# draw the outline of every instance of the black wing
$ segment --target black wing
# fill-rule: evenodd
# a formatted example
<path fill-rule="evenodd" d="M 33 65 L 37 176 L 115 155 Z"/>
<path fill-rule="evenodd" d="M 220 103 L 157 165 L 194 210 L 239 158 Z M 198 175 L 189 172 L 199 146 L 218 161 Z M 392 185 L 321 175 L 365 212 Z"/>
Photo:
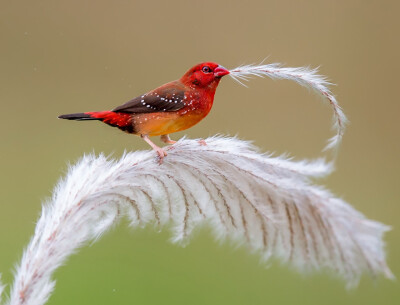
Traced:
<path fill-rule="evenodd" d="M 139 96 L 124 104 L 113 109 L 114 112 L 135 113 L 167 112 L 176 111 L 182 108 L 186 105 L 184 98 L 185 98 L 183 88 L 179 88 L 175 83 L 170 83 L 158 88 L 143 95 Z"/>

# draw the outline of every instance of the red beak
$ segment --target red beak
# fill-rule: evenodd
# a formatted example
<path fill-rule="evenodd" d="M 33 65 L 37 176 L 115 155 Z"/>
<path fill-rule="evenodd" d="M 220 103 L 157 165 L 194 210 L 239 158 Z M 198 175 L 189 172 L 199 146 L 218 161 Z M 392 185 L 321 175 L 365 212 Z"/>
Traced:
<path fill-rule="evenodd" d="M 219 66 L 214 69 L 214 75 L 217 77 L 221 77 L 230 73 L 229 70 L 228 70 L 222 66 L 219 65 Z"/>

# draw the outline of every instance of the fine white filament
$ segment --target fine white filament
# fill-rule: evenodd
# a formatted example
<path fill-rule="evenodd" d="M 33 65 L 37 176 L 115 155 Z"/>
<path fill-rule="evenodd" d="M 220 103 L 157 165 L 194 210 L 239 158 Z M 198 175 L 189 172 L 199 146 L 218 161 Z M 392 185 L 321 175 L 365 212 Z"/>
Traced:
<path fill-rule="evenodd" d="M 336 135 L 329 140 L 324 150 L 334 149 L 335 152 L 342 139 L 347 121 L 346 117 L 339 105 L 336 99 L 331 92 L 328 87 L 330 84 L 325 77 L 318 74 L 318 69 L 311 69 L 303 67 L 292 68 L 290 67 L 283 67 L 277 63 L 272 64 L 250 65 L 241 66 L 231 70 L 229 75 L 236 81 L 245 86 L 245 84 L 241 81 L 248 81 L 252 76 L 261 77 L 269 77 L 273 79 L 285 79 L 294 81 L 299 84 L 312 90 L 322 97 L 327 99 L 333 110 L 334 116 L 334 123 L 333 127 L 336 131 Z"/>
<path fill-rule="evenodd" d="M 310 162 L 297 162 L 258 153 L 250 144 L 234 138 L 213 137 L 206 139 L 207 146 L 200 145 L 197 140 L 180 140 L 170 150 L 162 165 L 158 164 L 153 151 L 130 152 L 117 161 L 102 156 L 86 155 L 75 165 L 71 166 L 65 178 L 59 182 L 51 199 L 44 205 L 33 236 L 17 268 L 7 305 L 23 304 L 42 305 L 47 301 L 55 285 L 52 274 L 66 259 L 80 247 L 98 238 L 123 216 L 128 216 L 133 227 L 141 227 L 150 224 L 161 227 L 167 224 L 172 228 L 173 242 L 186 243 L 194 228 L 203 224 L 210 226 L 217 240 L 227 239 L 239 242 L 261 256 L 264 261 L 274 256 L 302 271 L 326 269 L 340 276 L 351 286 L 356 285 L 363 271 L 375 277 L 381 274 L 387 277 L 392 277 L 385 260 L 383 233 L 390 228 L 382 224 L 368 219 L 345 202 L 319 186 L 312 185 L 310 179 L 330 174 L 332 167 L 321 160 Z"/>

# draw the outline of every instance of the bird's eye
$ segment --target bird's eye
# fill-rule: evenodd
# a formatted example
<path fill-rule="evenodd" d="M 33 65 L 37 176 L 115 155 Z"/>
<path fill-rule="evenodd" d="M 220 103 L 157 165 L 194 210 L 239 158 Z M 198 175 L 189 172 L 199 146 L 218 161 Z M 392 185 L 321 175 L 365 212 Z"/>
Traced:
<path fill-rule="evenodd" d="M 202 69 L 203 72 L 206 73 L 210 73 L 211 72 L 211 68 L 208 66 L 204 66 Z"/>

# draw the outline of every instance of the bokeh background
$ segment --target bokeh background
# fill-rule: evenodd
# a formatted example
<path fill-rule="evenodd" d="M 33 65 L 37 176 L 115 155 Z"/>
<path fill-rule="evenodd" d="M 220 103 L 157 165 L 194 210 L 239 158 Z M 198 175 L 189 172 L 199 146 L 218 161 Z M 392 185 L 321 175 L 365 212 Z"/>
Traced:
<path fill-rule="evenodd" d="M 12 271 L 32 233 L 43 201 L 49 197 L 56 182 L 65 172 L 69 163 L 90 152 L 112 154 L 117 157 L 125 150 L 149 149 L 144 141 L 99 123 L 82 123 L 57 120 L 57 115 L 65 113 L 109 109 L 161 84 L 180 77 L 190 66 L 202 61 L 215 61 L 230 69 L 244 63 L 258 62 L 268 56 L 267 62 L 281 62 L 289 66 L 316 66 L 336 84 L 333 90 L 350 121 L 337 162 L 337 171 L 322 183 L 371 218 L 393 226 L 386 238 L 389 264 L 396 276 L 400 274 L 400 240 L 399 217 L 400 208 L 399 67 L 399 1 L 328 1 L 122 1 L 14 1 L 0 0 L 0 100 L 1 106 L 0 149 L 0 268 L 4 282 L 12 282 Z M 310 304 L 400 304 L 399 282 L 380 279 L 375 282 L 365 276 L 356 290 L 346 291 L 344 283 L 325 274 L 304 276 L 276 263 L 265 269 L 257 258 L 246 251 L 215 243 L 207 230 L 201 231 L 185 249 L 172 245 L 167 231 L 158 233 L 152 228 L 133 231 L 123 223 L 96 243 L 85 247 L 56 272 L 57 287 L 48 304 Z M 173 136 L 205 137 L 220 133 L 251 140 L 264 151 L 286 152 L 298 159 L 319 157 L 330 133 L 331 110 L 306 90 L 291 82 L 253 79 L 245 89 L 227 77 L 220 84 L 212 112 L 202 123 L 187 131 Z"/>

